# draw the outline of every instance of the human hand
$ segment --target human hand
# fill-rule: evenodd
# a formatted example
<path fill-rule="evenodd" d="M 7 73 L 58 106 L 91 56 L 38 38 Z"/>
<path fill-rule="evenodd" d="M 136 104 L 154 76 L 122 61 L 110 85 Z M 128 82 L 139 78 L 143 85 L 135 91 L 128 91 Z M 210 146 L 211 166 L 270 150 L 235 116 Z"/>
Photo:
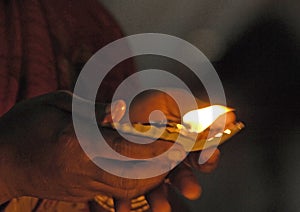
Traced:
<path fill-rule="evenodd" d="M 171 172 L 168 176 L 168 180 L 163 182 L 157 187 L 149 192 L 146 193 L 146 197 L 151 207 L 152 211 L 170 211 L 174 206 L 170 203 L 174 203 L 171 198 L 175 195 L 170 195 L 170 190 L 175 189 L 179 191 L 186 199 L 194 200 L 200 197 L 202 190 L 200 185 L 193 171 L 197 170 L 203 173 L 210 173 L 216 168 L 220 158 L 220 151 L 217 149 L 206 149 L 201 152 L 202 161 L 207 161 L 203 164 L 199 164 L 198 162 L 200 155 L 200 151 L 189 153 L 188 157 L 173 170 Z M 129 111 L 130 121 L 134 123 L 137 122 L 148 123 L 150 114 L 155 110 L 161 111 L 165 116 L 161 116 L 158 112 L 156 116 L 152 116 L 152 121 L 160 123 L 165 117 L 169 122 L 181 123 L 182 113 L 181 115 L 177 104 L 172 97 L 161 91 L 147 91 L 142 94 L 137 96 L 132 103 Z M 199 139 L 207 137 L 209 130 L 215 131 L 216 133 L 223 129 L 224 125 L 226 126 L 235 121 L 235 115 L 233 112 L 229 112 L 217 119 L 210 128 L 201 133 L 198 137 Z M 184 105 L 183 113 L 195 108 L 188 104 L 188 100 L 185 98 L 188 94 L 184 91 L 180 90 L 171 90 L 170 92 L 176 96 L 181 98 L 182 102 L 184 102 L 188 105 Z M 128 200 L 117 201 L 117 206 L 120 210 L 125 212 L 130 211 L 130 201 Z M 195 99 L 198 108 L 206 107 L 208 104 L 200 101 L 199 99 Z M 178 207 L 176 211 L 180 211 Z"/>
<path fill-rule="evenodd" d="M 1 196 L 0 201 L 4 201 L 8 198 L 23 196 L 32 196 L 41 198 L 71 201 L 86 201 L 101 193 L 121 199 L 128 199 L 144 193 L 158 185 L 162 181 L 167 174 L 143 180 L 127 179 L 115 176 L 104 171 L 94 164 L 83 151 L 75 135 L 71 116 L 72 94 L 65 92 L 55 92 L 21 102 L 16 105 L 0 119 L 0 137 L 1 167 L 5 168 L 1 171 L 0 183 L 1 189 L 7 191 L 6 199 Z M 142 157 L 148 158 L 163 152 L 172 145 L 170 142 L 163 142 L 151 144 L 148 148 L 142 150 L 140 146 L 131 144 L 122 140 L 118 133 L 113 130 L 103 128 L 102 132 L 106 138 L 107 143 L 114 147 L 122 154 L 132 157 L 138 153 L 143 152 Z M 109 113 L 110 106 L 102 104 L 96 104 L 96 111 L 97 119 L 100 122 L 106 122 L 110 120 L 110 116 L 115 113 L 114 109 Z M 88 120 L 84 120 L 86 130 L 90 127 Z M 88 102 L 78 99 L 79 103 L 84 104 L 91 104 Z M 85 119 L 88 114 L 82 113 L 81 116 Z M 115 120 L 121 119 L 122 115 L 119 118 L 115 116 Z"/>
<path fill-rule="evenodd" d="M 1 119 L 1 133 L 1 137 L 17 156 L 10 165 L 11 169 L 6 173 L 14 173 L 9 179 L 6 184 L 10 185 L 12 196 L 28 195 L 37 197 L 72 201 L 81 201 L 89 199 L 100 193 L 104 193 L 116 197 L 116 208 L 125 210 L 130 198 L 145 193 L 162 182 L 165 175 L 145 180 L 128 180 L 113 176 L 96 167 L 83 152 L 77 141 L 73 130 L 70 113 L 71 95 L 63 92 L 58 92 L 33 99 L 19 104 L 15 107 Z M 141 152 L 144 159 L 165 152 L 172 144 L 164 141 L 155 142 L 142 151 L 138 145 L 134 145 L 123 142 L 119 142 L 121 137 L 115 132 L 106 129 L 102 132 L 109 138 L 107 142 L 125 155 L 135 157 L 137 152 Z M 200 195 L 201 189 L 188 167 L 181 165 L 171 174 L 175 177 L 170 177 L 172 184 L 178 187 L 181 192 L 188 198 L 193 199 Z M 146 98 L 139 98 L 135 105 L 151 110 L 161 110 L 170 118 L 180 120 L 180 116 L 175 112 L 170 100 L 164 97 L 164 101 L 156 101 L 160 104 L 150 104 L 153 99 L 159 100 L 162 96 L 152 94 Z M 153 210 L 162 211 L 159 209 L 168 207 L 167 197 L 163 198 L 161 190 L 162 185 L 147 195 L 150 204 Z M 131 117 L 131 121 L 144 122 L 144 118 L 148 118 L 148 113 L 132 106 L 130 111 L 135 111 Z M 218 151 L 205 164 L 198 167 L 201 171 L 208 171 L 214 168 L 218 157 Z M 106 116 L 104 112 L 107 105 L 96 105 L 97 120 L 105 120 Z M 131 149 L 124 153 L 124 149 Z"/>

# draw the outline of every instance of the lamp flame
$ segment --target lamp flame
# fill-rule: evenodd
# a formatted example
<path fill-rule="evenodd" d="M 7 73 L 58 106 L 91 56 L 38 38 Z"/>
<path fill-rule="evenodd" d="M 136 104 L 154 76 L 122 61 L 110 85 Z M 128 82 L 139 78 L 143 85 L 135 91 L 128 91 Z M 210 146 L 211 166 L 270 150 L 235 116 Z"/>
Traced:
<path fill-rule="evenodd" d="M 226 113 L 234 110 L 234 109 L 219 105 L 214 105 L 200 109 L 190 111 L 183 116 L 183 123 L 186 128 L 191 132 L 194 132 L 199 133 L 203 131 L 211 125 L 217 118 Z"/>

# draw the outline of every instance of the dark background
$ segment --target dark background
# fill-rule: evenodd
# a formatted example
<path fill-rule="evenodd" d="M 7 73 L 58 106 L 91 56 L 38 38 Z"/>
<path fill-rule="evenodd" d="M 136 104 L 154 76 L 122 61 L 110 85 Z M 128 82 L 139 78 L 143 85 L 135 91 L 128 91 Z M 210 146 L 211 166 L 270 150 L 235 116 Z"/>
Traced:
<path fill-rule="evenodd" d="M 293 20 L 286 18 L 295 7 L 300 6 L 293 1 L 286 1 L 280 4 L 269 0 L 258 12 L 250 11 L 247 17 L 252 17 L 243 25 L 228 29 L 234 31 L 232 37 L 225 33 L 220 35 L 229 37 L 230 42 L 223 45 L 227 48 L 222 48 L 222 54 L 212 54 L 209 48 L 203 50 L 210 58 L 223 83 L 229 106 L 236 108 L 238 119 L 243 121 L 246 125 L 245 130 L 220 147 L 222 155 L 219 167 L 211 174 L 199 174 L 199 180 L 203 188 L 203 194 L 200 200 L 187 202 L 192 211 L 300 211 L 300 160 L 298 151 L 300 147 L 299 99 L 300 41 L 297 31 L 300 27 L 298 16 L 293 16 Z M 186 38 L 185 33 L 187 24 L 190 28 L 194 25 L 199 28 L 199 21 L 208 28 L 212 22 L 208 15 L 220 7 L 217 2 L 206 7 L 195 2 L 196 6 L 203 7 L 198 16 L 192 16 L 185 25 L 182 21 L 192 8 L 193 4 L 189 7 L 184 3 L 167 1 L 170 5 L 179 4 L 176 8 L 182 7 L 181 14 L 173 14 L 178 18 L 168 19 L 162 14 L 163 29 L 160 23 L 155 24 L 155 20 L 159 20 L 157 16 L 150 18 L 146 23 L 145 13 L 149 15 L 149 11 L 161 10 L 158 1 L 148 2 L 146 7 L 139 3 L 140 8 L 129 9 L 138 2 L 130 1 L 121 4 L 114 1 L 101 1 L 118 19 L 127 34 L 147 32 L 162 32 Z M 171 71 L 187 81 L 196 92 L 201 86 L 183 66 L 166 58 L 150 57 L 137 58 L 140 70 L 148 68 L 157 68 Z M 237 15 L 231 21 L 237 21 L 241 16 Z M 165 7 L 165 13 L 169 14 L 168 7 Z M 200 42 L 206 42 L 204 38 Z"/>
<path fill-rule="evenodd" d="M 246 123 L 246 129 L 230 141 L 221 147 L 222 156 L 219 167 L 213 174 L 200 177 L 204 190 L 202 198 L 197 204 L 193 204 L 194 211 L 300 211 L 300 160 L 298 151 L 300 147 L 299 102 L 299 73 L 300 63 L 299 44 L 291 35 L 288 28 L 278 19 L 271 17 L 262 17 L 244 32 L 242 37 L 229 49 L 221 60 L 214 64 L 222 80 L 227 96 L 228 104 L 237 108 L 238 117 Z"/>

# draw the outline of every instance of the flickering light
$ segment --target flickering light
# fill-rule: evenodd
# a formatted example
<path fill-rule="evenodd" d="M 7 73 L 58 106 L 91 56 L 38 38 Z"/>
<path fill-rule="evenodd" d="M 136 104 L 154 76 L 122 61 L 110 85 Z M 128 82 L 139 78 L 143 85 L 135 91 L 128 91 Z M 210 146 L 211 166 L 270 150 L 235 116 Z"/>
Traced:
<path fill-rule="evenodd" d="M 187 113 L 183 116 L 183 123 L 186 128 L 191 132 L 194 132 L 199 133 L 203 131 L 207 128 L 219 117 L 224 114 L 228 112 L 233 111 L 233 110 L 234 109 L 219 105 L 211 105 L 213 106 L 206 107 L 201 109 L 193 110 Z"/>

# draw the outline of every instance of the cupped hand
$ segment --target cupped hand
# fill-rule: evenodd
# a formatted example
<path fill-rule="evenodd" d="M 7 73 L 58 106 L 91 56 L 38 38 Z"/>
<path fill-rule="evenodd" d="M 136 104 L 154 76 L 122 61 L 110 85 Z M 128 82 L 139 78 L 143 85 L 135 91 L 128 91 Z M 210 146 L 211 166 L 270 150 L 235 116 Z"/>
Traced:
<path fill-rule="evenodd" d="M 211 148 L 202 151 L 194 152 L 190 152 L 186 159 L 170 172 L 166 180 L 157 187 L 146 193 L 146 197 L 150 205 L 153 212 L 166 211 L 172 211 L 170 210 L 175 207 L 170 202 L 175 202 L 170 199 L 175 195 L 170 195 L 170 191 L 177 189 L 185 198 L 192 200 L 199 198 L 202 192 L 202 189 L 193 171 L 199 171 L 203 173 L 210 173 L 217 167 L 220 157 L 220 150 Z M 197 108 L 192 101 L 191 103 L 190 94 L 185 91 L 176 89 L 169 89 L 168 93 L 156 90 L 147 91 L 137 96 L 130 105 L 129 116 L 131 122 L 135 123 L 137 122 L 148 123 L 151 112 L 158 110 L 162 112 L 150 117 L 152 122 L 160 123 L 165 121 L 165 119 L 169 122 L 181 123 L 181 119 L 185 112 L 195 109 L 210 106 L 206 103 L 195 98 Z M 198 137 L 198 139 L 205 138 L 207 137 L 210 129 L 214 131 L 222 130 L 226 126 L 235 121 L 235 115 L 232 111 L 218 118 L 210 128 L 201 133 Z M 126 212 L 130 211 L 130 204 L 129 200 L 118 201 L 118 211 Z M 199 157 L 201 157 L 202 161 L 207 161 L 203 164 L 198 163 Z M 180 109 L 177 103 L 184 103 Z M 176 101 L 175 98 L 180 98 L 180 101 Z M 181 211 L 178 207 L 176 211 Z"/>
<path fill-rule="evenodd" d="M 210 172 L 215 168 L 220 154 L 217 149 L 213 154 L 206 150 L 208 154 L 202 154 L 202 157 L 206 155 L 211 156 L 205 164 L 200 165 L 194 161 L 198 161 L 199 153 L 192 153 L 188 158 L 168 175 L 169 183 L 164 183 L 168 172 L 159 176 L 141 180 L 123 178 L 115 176 L 103 170 L 94 164 L 82 149 L 76 137 L 73 126 L 71 113 L 72 97 L 70 93 L 61 91 L 45 95 L 19 103 L 0 119 L 1 132 L 0 137 L 1 145 L 9 152 L 6 173 L 4 178 L 12 197 L 25 195 L 51 199 L 73 201 L 83 201 L 88 200 L 99 194 L 104 194 L 115 198 L 116 207 L 117 211 L 129 211 L 130 199 L 141 194 L 145 194 L 153 211 L 170 211 L 166 186 L 174 186 L 185 196 L 190 199 L 197 199 L 201 193 L 201 188 L 192 172 L 190 165 L 204 172 Z M 182 117 L 174 100 L 163 92 L 151 91 L 142 94 L 135 99 L 130 106 L 130 122 L 137 122 L 148 123 L 150 113 L 154 110 L 161 110 L 167 119 L 179 123 Z M 169 149 L 174 144 L 170 142 L 159 140 L 145 146 L 136 144 L 126 141 L 115 131 L 108 129 L 100 129 L 109 145 L 121 154 L 134 158 L 149 158 L 159 155 Z M 111 106 L 104 104 L 96 104 L 96 114 L 99 123 L 110 122 L 113 115 L 115 122 L 123 116 L 114 115 L 115 109 L 120 113 L 118 104 L 110 110 Z M 233 113 L 228 113 L 226 123 L 230 123 L 235 118 Z M 85 118 L 90 116 L 79 111 L 72 111 Z M 208 106 L 197 100 L 198 107 Z M 175 91 L 184 97 L 187 93 L 180 91 Z M 153 121 L 160 121 L 161 117 L 155 116 Z M 88 130 L 90 124 L 87 119 L 85 126 Z M 90 104 L 89 102 L 82 100 L 81 104 Z M 186 109 L 192 109 L 187 104 Z M 133 137 L 138 140 L 143 138 Z"/>
<path fill-rule="evenodd" d="M 9 197 L 28 196 L 32 196 L 41 198 L 70 201 L 84 201 L 92 199 L 99 194 L 103 194 L 121 199 L 128 199 L 144 193 L 153 188 L 163 181 L 166 174 L 159 176 L 143 180 L 128 179 L 115 176 L 103 170 L 94 164 L 82 149 L 76 137 L 73 126 L 71 113 L 72 99 L 72 94 L 62 91 L 48 94 L 21 102 L 16 105 L 0 119 L 1 132 L 0 133 L 0 150 L 6 152 L 6 160 L 5 170 L 1 171 L 1 178 L 6 186 L 5 190 L 11 191 Z M 143 153 L 142 157 L 149 157 L 160 154 L 169 148 L 172 144 L 169 142 L 155 142 L 146 148 L 123 141 L 116 131 L 109 129 L 103 129 L 102 132 L 105 136 L 107 142 L 119 152 L 124 155 L 133 156 L 137 153 Z M 115 111 L 109 111 L 110 106 L 103 104 L 98 104 L 96 107 L 97 121 L 101 122 L 108 121 L 111 114 Z M 87 130 L 90 125 L 87 113 L 79 114 L 83 119 L 84 126 Z M 90 104 L 89 102 L 78 98 L 79 104 Z"/>

